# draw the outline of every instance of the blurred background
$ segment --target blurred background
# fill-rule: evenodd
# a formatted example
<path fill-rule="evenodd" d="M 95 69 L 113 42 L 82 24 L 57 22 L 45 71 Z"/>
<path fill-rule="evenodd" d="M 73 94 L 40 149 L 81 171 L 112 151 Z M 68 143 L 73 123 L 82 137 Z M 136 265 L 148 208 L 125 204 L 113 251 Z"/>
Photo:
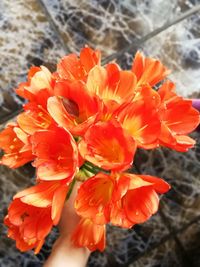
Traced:
<path fill-rule="evenodd" d="M 15 95 L 14 89 L 20 82 L 25 80 L 28 69 L 31 65 L 44 65 L 53 69 L 59 58 L 68 53 L 77 52 L 86 44 L 90 46 L 101 50 L 104 64 L 110 59 L 114 59 L 125 68 L 130 67 L 135 52 L 139 49 L 149 56 L 156 57 L 172 70 L 170 77 L 177 85 L 177 92 L 182 96 L 191 98 L 200 97 L 200 10 L 200 0 L 77 0 L 0 0 L 0 130 L 7 121 L 15 117 L 20 110 L 23 103 L 21 99 Z M 164 149 L 158 149 L 151 151 L 140 150 L 137 154 L 136 159 L 137 171 L 163 177 L 172 185 L 172 190 L 161 199 L 160 211 L 147 222 L 128 230 L 108 226 L 107 237 L 107 248 L 103 253 L 95 252 L 91 255 L 88 266 L 95 267 L 186 267 L 200 267 L 200 133 L 196 132 L 191 135 L 198 141 L 195 148 L 186 153 L 180 153 Z M 53 243 L 57 235 L 56 228 L 51 234 L 39 255 L 35 256 L 33 252 L 21 253 L 15 249 L 15 244 L 6 237 L 6 230 L 0 222 L 0 267 L 40 267 L 50 252 Z M 9 203 L 15 193 L 31 184 L 34 170 L 28 165 L 14 171 L 2 166 L 0 166 L 0 221 L 2 221 Z"/>

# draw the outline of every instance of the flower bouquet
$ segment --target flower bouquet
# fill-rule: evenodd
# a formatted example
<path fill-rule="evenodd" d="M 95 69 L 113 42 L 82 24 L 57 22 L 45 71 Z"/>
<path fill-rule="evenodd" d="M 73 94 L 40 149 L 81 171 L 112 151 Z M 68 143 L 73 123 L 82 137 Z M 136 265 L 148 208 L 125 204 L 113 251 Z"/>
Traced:
<path fill-rule="evenodd" d="M 18 193 L 14 197 L 4 221 L 8 229 L 8 236 L 16 241 L 16 247 L 22 251 L 33 249 L 38 253 L 53 226 L 58 225 L 64 204 L 68 199 L 76 181 L 82 181 L 73 206 L 80 217 L 80 221 L 71 237 L 72 241 L 78 247 L 86 247 L 93 251 L 97 249 L 103 251 L 105 247 L 105 232 L 107 223 L 126 228 L 131 228 L 136 224 L 143 223 L 157 212 L 159 204 L 159 195 L 169 191 L 170 185 L 160 178 L 144 174 L 132 174 L 131 167 L 137 148 L 148 149 L 154 149 L 163 146 L 183 152 L 194 146 L 195 141 L 187 135 L 197 127 L 200 121 L 199 112 L 192 107 L 192 101 L 178 96 L 175 92 L 175 84 L 166 78 L 170 72 L 162 63 L 155 59 L 146 57 L 140 52 L 136 53 L 131 70 L 123 70 L 113 61 L 102 67 L 100 51 L 86 47 L 81 50 L 79 58 L 76 54 L 70 54 L 62 58 L 58 64 L 56 70 L 53 74 L 44 66 L 30 68 L 26 82 L 20 84 L 16 91 L 19 96 L 25 99 L 24 110 L 13 123 L 9 123 L 0 134 L 0 146 L 4 152 L 0 163 L 12 168 L 16 168 L 30 161 L 36 169 L 36 178 L 35 185 Z"/>

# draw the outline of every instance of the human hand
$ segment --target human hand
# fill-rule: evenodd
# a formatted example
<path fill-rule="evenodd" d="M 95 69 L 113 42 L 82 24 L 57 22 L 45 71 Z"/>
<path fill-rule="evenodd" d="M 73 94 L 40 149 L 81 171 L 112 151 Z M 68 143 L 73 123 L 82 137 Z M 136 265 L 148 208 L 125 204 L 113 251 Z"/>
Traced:
<path fill-rule="evenodd" d="M 74 201 L 79 187 L 81 183 L 80 182 L 76 182 L 70 197 L 66 202 L 63 209 L 60 221 L 58 226 L 60 234 L 53 247 L 50 255 L 47 261 L 45 262 L 44 267 L 85 267 L 90 254 L 90 251 L 86 248 L 79 248 L 75 247 L 71 241 L 71 236 L 80 219 L 80 218 L 76 213 L 74 207 Z"/>

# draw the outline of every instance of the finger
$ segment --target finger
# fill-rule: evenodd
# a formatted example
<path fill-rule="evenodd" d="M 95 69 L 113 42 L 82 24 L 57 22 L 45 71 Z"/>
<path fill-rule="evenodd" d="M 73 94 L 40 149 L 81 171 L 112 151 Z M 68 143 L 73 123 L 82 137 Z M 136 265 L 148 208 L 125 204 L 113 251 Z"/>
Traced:
<path fill-rule="evenodd" d="M 60 221 L 58 226 L 61 234 L 68 235 L 70 235 L 73 231 L 78 223 L 80 219 L 80 218 L 77 214 L 74 207 L 74 203 L 77 193 L 77 191 L 81 184 L 80 182 L 76 182 L 73 189 L 71 194 L 69 198 L 64 205 L 62 212 Z"/>

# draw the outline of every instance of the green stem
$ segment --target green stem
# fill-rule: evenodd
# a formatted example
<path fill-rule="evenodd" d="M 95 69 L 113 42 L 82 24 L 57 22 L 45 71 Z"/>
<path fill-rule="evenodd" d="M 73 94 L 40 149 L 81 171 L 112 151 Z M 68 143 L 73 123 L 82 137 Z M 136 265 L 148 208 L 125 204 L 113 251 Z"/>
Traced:
<path fill-rule="evenodd" d="M 99 167 L 94 165 L 91 163 L 87 161 L 84 165 L 84 166 L 88 166 L 95 170 L 96 173 L 101 172 L 108 174 L 111 172 L 106 170 L 105 170 Z"/>
<path fill-rule="evenodd" d="M 75 177 L 71 183 L 70 182 L 69 190 L 67 194 L 66 200 L 68 200 L 73 190 L 76 180 Z"/>
<path fill-rule="evenodd" d="M 87 165 L 93 168 L 101 170 L 100 169 L 99 167 L 94 165 L 88 161 L 84 164 Z"/>
<path fill-rule="evenodd" d="M 90 172 L 94 174 L 96 174 L 100 171 L 98 170 L 97 170 L 91 166 L 84 164 L 83 169 L 85 169 Z"/>

